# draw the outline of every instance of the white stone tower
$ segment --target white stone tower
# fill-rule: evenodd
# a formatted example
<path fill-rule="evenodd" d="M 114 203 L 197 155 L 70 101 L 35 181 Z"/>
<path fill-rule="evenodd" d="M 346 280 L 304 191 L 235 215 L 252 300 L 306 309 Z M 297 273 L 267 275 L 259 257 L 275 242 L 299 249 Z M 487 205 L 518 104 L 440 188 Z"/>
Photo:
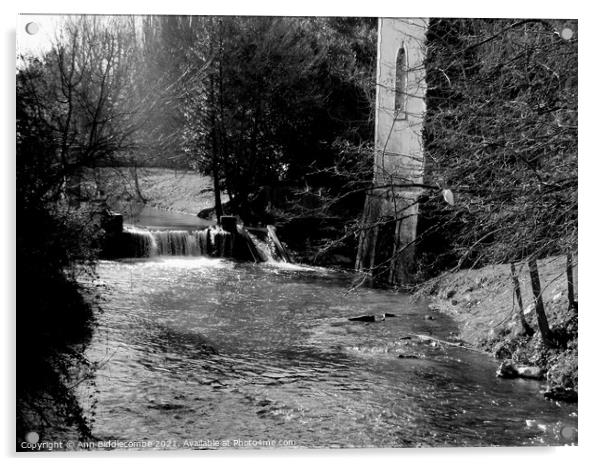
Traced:
<path fill-rule="evenodd" d="M 422 136 L 423 121 L 426 109 L 425 100 L 426 87 L 424 63 L 426 55 L 425 38 L 429 20 L 422 18 L 380 18 L 378 28 L 378 45 L 375 136 L 374 186 L 366 200 L 356 263 L 356 268 L 367 272 L 382 281 L 401 284 L 409 282 L 413 271 L 418 209 L 417 201 L 423 181 L 424 167 Z"/>

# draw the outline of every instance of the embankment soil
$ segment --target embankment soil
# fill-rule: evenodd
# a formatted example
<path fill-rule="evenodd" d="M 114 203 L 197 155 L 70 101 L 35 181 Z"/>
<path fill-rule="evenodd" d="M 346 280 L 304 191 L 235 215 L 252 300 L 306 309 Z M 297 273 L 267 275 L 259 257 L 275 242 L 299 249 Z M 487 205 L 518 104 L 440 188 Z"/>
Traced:
<path fill-rule="evenodd" d="M 538 329 L 532 289 L 527 264 L 523 263 L 516 264 L 526 319 L 535 333 L 531 338 L 524 334 L 517 312 L 518 305 L 513 286 L 509 264 L 493 265 L 478 269 L 463 270 L 444 274 L 422 286 L 415 295 L 428 296 L 431 300 L 430 308 L 452 316 L 458 324 L 460 339 L 476 348 L 489 352 L 501 360 L 510 360 L 517 365 L 536 366 L 545 370 L 545 380 L 552 391 L 576 393 L 578 389 L 578 323 L 577 310 L 569 309 L 567 293 L 566 257 L 560 256 L 538 261 L 539 271 L 545 309 L 550 328 L 557 334 L 562 342 L 558 347 L 548 348 L 543 343 Z M 577 261 L 575 257 L 573 275 L 575 297 L 577 301 Z"/>

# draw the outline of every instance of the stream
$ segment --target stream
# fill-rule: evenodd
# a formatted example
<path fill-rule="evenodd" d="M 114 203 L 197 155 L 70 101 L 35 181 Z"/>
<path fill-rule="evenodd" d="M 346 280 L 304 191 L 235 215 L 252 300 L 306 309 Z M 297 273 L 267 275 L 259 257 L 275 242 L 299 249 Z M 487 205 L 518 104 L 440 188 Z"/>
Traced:
<path fill-rule="evenodd" d="M 80 388 L 81 401 L 92 420 L 92 432 L 99 440 L 148 441 L 143 448 L 270 448 L 563 445 L 576 442 L 577 406 L 543 400 L 541 382 L 521 379 L 509 380 L 495 378 L 496 361 L 485 354 L 408 337 L 414 333 L 449 340 L 457 329 L 451 318 L 427 310 L 426 302 L 414 302 L 407 296 L 390 291 L 364 288 L 350 291 L 354 275 L 317 267 L 272 262 L 255 264 L 205 257 L 162 257 L 100 262 L 97 280 L 106 286 L 98 326 L 87 350 L 87 358 L 100 363 L 92 382 Z M 382 322 L 353 322 L 351 316 L 393 313 Z"/>

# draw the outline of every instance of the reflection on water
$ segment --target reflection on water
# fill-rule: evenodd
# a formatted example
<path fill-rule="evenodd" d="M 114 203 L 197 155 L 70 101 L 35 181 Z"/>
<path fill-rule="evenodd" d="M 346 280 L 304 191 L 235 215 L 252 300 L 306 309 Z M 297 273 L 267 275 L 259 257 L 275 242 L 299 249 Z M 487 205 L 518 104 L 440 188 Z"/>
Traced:
<path fill-rule="evenodd" d="M 208 258 L 179 258 L 100 263 L 100 278 L 109 286 L 99 328 L 87 354 L 91 359 L 103 361 L 96 375 L 94 399 L 98 400 L 93 432 L 99 439 L 150 440 L 206 440 L 293 441 L 295 447 L 357 446 L 393 446 L 532 445 L 568 443 L 561 429 L 577 426 L 576 407 L 543 401 L 540 382 L 495 379 L 495 360 L 458 348 L 446 348 L 403 337 L 410 333 L 430 334 L 447 339 L 455 324 L 441 314 L 434 320 L 424 320 L 424 307 L 392 292 L 364 289 L 346 294 L 351 277 L 323 269 L 285 264 L 243 264 Z M 346 319 L 355 315 L 390 312 L 398 316 L 376 323 L 351 322 Z M 400 359 L 400 353 L 414 357 Z"/>
<path fill-rule="evenodd" d="M 197 230 L 215 224 L 215 222 L 199 218 L 194 215 L 168 211 L 148 206 L 144 206 L 137 210 L 129 213 L 124 219 L 127 224 L 143 226 L 148 229 L 153 230 L 170 229 L 175 230 L 179 229 L 190 230 Z"/>

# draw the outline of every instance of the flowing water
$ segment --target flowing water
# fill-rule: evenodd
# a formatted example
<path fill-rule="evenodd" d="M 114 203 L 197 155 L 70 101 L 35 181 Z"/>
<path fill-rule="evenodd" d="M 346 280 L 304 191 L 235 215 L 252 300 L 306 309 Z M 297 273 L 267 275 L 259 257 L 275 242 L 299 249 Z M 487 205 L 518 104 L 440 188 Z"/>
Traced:
<path fill-rule="evenodd" d="M 100 363 L 93 382 L 80 388 L 81 400 L 93 422 L 93 434 L 100 440 L 148 442 L 133 448 L 362 447 L 516 445 L 550 445 L 576 443 L 577 406 L 543 401 L 540 382 L 525 380 L 502 380 L 495 377 L 496 362 L 487 355 L 414 338 L 418 334 L 449 340 L 456 327 L 451 319 L 435 313 L 435 320 L 425 320 L 426 303 L 411 302 L 409 297 L 384 290 L 360 289 L 349 292 L 354 276 L 326 269 L 279 263 L 272 259 L 270 246 L 250 236 L 267 263 L 253 264 L 206 257 L 207 235 L 215 234 L 195 217 L 146 209 L 126 227 L 148 251 L 149 258 L 100 262 L 98 279 L 106 286 L 99 324 L 86 355 Z M 347 320 L 360 314 L 396 314 L 380 322 L 356 322 Z"/>
<path fill-rule="evenodd" d="M 203 257 L 157 257 L 146 259 L 101 262 L 98 277 L 107 287 L 96 333 L 87 351 L 90 359 L 101 362 L 92 385 L 80 394 L 90 416 L 93 410 L 87 400 L 95 400 L 93 434 L 101 440 L 150 441 L 155 448 L 311 447 L 534 445 L 564 444 L 576 441 L 577 407 L 542 400 L 542 383 L 525 380 L 502 380 L 495 377 L 496 362 L 488 356 L 460 348 L 432 345 L 427 341 L 403 338 L 411 333 L 449 339 L 456 326 L 447 316 L 435 314 L 435 320 L 425 320 L 426 303 L 413 303 L 405 296 L 382 290 L 364 289 L 348 292 L 353 276 L 324 269 L 277 263 L 250 264 Z M 386 312 L 397 314 L 381 322 L 351 322 L 348 317 Z M 416 358 L 399 358 L 402 353 Z"/>

